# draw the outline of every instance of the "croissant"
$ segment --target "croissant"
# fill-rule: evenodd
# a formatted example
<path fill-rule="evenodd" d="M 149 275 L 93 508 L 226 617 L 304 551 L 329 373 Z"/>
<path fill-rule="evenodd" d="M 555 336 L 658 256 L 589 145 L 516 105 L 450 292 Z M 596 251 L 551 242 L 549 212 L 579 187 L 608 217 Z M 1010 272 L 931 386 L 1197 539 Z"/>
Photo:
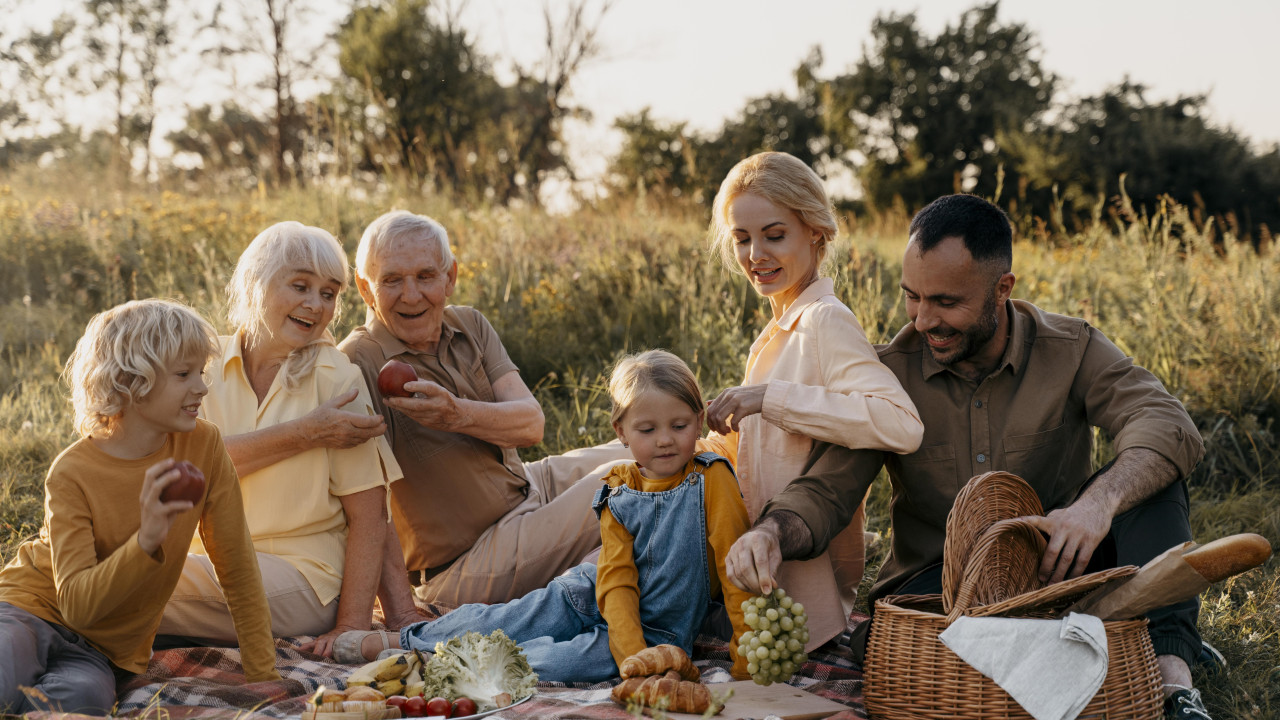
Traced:
<path fill-rule="evenodd" d="M 674 645 L 663 644 L 646 648 L 625 659 L 620 668 L 621 678 L 632 678 L 663 674 L 670 670 L 676 670 L 686 681 L 700 681 L 700 673 L 683 649 Z"/>
<path fill-rule="evenodd" d="M 643 706 L 663 708 L 669 712 L 703 714 L 712 708 L 712 699 L 709 691 L 702 683 L 682 680 L 677 671 L 671 670 L 664 675 L 655 675 L 626 679 L 612 690 L 612 699 L 617 703 L 625 706 L 629 699 Z M 719 712 L 721 708 L 716 706 L 715 712 Z"/>

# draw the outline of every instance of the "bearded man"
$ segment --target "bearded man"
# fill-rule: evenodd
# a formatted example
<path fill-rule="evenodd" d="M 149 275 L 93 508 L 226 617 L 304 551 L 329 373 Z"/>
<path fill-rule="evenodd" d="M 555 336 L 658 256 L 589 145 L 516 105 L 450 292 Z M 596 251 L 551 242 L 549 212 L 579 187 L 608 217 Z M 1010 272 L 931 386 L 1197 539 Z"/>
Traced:
<path fill-rule="evenodd" d="M 1034 488 L 1048 514 L 1032 520 L 1049 539 L 1039 574 L 1047 583 L 1118 565 L 1141 565 L 1170 547 L 1191 539 L 1185 478 L 1205 452 L 1200 435 L 1181 403 L 1167 392 L 1159 380 L 1084 320 L 1046 312 L 1026 301 L 1010 299 L 1016 279 L 1012 271 L 1012 234 L 1007 216 L 997 206 L 972 195 L 951 195 L 937 199 L 913 217 L 900 283 L 910 321 L 879 354 L 919 409 L 926 431 L 919 451 L 903 455 L 817 444 L 805 472 L 763 508 L 756 525 L 735 544 L 727 558 L 728 574 L 744 589 L 765 592 L 772 588 L 780 561 L 818 556 L 849 520 L 883 465 L 892 481 L 892 547 L 870 594 L 870 604 L 887 595 L 940 593 L 945 521 L 959 490 L 974 476 L 998 469 L 1020 476 Z M 1194 599 L 1148 613 L 1150 632 L 1168 697 L 1169 717 L 1207 718 L 1197 691 L 1191 689 L 1189 666 L 1213 650 L 1202 643 L 1197 630 L 1198 601 Z M 1091 458 L 1094 426 L 1110 434 L 1115 459 L 1094 473 Z M 861 656 L 867 623 L 854 632 L 854 655 Z"/>

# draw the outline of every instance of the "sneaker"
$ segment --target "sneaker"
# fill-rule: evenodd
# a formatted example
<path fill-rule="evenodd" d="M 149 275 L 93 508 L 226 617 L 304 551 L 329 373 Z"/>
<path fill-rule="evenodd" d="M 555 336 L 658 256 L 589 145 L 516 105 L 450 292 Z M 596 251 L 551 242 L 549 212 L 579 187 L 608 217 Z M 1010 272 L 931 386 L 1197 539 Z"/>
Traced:
<path fill-rule="evenodd" d="M 1165 700 L 1164 707 L 1165 719 L 1170 720 L 1211 720 L 1203 703 L 1199 689 L 1191 688 L 1179 688 Z"/>
<path fill-rule="evenodd" d="M 1195 663 L 1195 669 L 1210 675 L 1215 675 L 1226 672 L 1228 666 L 1226 661 L 1222 654 L 1208 642 L 1202 640 L 1201 645 L 1201 649 Z"/>

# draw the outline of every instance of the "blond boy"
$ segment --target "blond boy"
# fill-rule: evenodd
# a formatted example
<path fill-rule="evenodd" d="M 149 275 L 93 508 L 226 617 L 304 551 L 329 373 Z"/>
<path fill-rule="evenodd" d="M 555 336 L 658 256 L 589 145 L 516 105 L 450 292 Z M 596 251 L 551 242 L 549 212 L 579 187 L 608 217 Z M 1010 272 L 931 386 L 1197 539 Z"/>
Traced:
<path fill-rule="evenodd" d="M 172 301 L 146 300 L 130 302 L 94 316 L 67 364 L 79 439 L 52 463 L 46 480 L 45 519 L 38 537 L 23 544 L 0 574 L 0 712 L 19 713 L 41 710 L 106 714 L 115 705 L 117 680 L 146 670 L 155 633 L 167 600 L 181 574 L 191 540 L 197 530 L 211 556 L 233 611 L 247 682 L 278 680 L 267 605 L 243 513 L 237 478 L 216 427 L 196 418 L 206 388 L 202 375 L 216 338 L 210 325 L 191 310 Z M 181 478 L 176 463 L 186 460 L 202 470 L 207 482 L 199 500 L 161 501 L 163 489 Z"/>

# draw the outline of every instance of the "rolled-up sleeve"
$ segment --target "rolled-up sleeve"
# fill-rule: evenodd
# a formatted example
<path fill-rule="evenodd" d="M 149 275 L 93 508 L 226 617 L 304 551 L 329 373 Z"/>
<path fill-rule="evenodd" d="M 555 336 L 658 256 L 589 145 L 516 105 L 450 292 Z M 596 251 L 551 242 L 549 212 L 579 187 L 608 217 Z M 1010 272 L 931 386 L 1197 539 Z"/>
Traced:
<path fill-rule="evenodd" d="M 846 528 L 884 463 L 884 452 L 870 450 L 854 450 L 831 443 L 816 443 L 809 456 L 801 475 L 793 480 L 764 506 L 761 518 L 775 511 L 788 511 L 798 515 L 811 532 L 813 545 L 808 555 L 796 559 L 807 560 L 822 554 L 833 538 Z"/>

